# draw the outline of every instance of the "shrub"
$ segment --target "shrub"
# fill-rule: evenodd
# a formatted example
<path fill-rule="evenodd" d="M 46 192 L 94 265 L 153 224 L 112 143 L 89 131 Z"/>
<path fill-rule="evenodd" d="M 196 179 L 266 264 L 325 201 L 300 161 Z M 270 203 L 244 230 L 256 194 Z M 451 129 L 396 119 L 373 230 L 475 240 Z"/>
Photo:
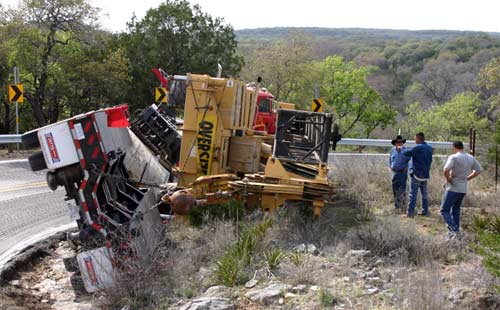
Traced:
<path fill-rule="evenodd" d="M 496 278 L 500 278 L 500 215 L 495 214 L 488 217 L 474 217 L 474 228 L 477 234 L 478 240 L 478 244 L 476 245 L 476 249 L 480 255 L 484 258 L 483 263 L 486 269 Z M 496 289 L 500 294 L 500 286 L 496 285 Z"/>
<path fill-rule="evenodd" d="M 372 255 L 389 258 L 395 261 L 397 260 L 404 264 L 410 264 L 421 265 L 434 259 L 443 258 L 447 258 L 447 250 L 441 246 L 430 237 L 422 236 L 417 230 L 413 222 L 403 225 L 398 217 L 393 216 L 379 218 L 374 221 L 353 229 L 347 233 L 345 241 L 352 249 L 363 249 L 371 251 Z"/>
<path fill-rule="evenodd" d="M 199 227 L 206 223 L 219 220 L 228 221 L 239 221 L 243 216 L 245 211 L 243 203 L 238 200 L 232 199 L 218 204 L 206 205 L 197 207 L 192 209 L 189 215 L 189 220 L 191 224 L 196 227 Z"/>
<path fill-rule="evenodd" d="M 256 224 L 252 226 L 242 226 L 237 240 L 224 252 L 216 263 L 216 271 L 215 273 L 217 281 L 227 286 L 232 286 L 242 284 L 249 279 L 248 272 L 249 267 L 252 265 L 256 248 L 263 239 L 267 231 L 272 225 L 272 220 L 268 219 L 264 219 L 261 223 Z"/>
<path fill-rule="evenodd" d="M 332 307 L 338 303 L 338 299 L 337 298 L 332 292 L 327 289 L 323 287 L 321 287 L 318 294 L 318 299 L 320 303 L 320 305 L 324 308 L 328 308 Z"/>
<path fill-rule="evenodd" d="M 285 257 L 286 256 L 282 249 L 275 248 L 273 249 L 266 249 L 263 254 L 266 262 L 267 267 L 272 271 L 278 268 L 281 262 Z"/>

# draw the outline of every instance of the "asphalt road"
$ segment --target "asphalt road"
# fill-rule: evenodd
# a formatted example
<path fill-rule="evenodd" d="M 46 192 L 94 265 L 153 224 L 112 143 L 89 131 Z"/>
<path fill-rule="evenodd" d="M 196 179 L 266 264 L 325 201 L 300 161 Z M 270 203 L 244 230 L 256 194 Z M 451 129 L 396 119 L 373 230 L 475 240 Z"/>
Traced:
<path fill-rule="evenodd" d="M 45 180 L 46 171 L 34 172 L 30 170 L 27 160 L 16 160 L 14 161 L 0 161 L 0 269 L 7 260 L 25 245 L 33 242 L 45 235 L 50 234 L 67 226 L 71 227 L 72 223 L 63 204 L 65 193 L 63 187 L 53 192 L 48 187 Z"/>

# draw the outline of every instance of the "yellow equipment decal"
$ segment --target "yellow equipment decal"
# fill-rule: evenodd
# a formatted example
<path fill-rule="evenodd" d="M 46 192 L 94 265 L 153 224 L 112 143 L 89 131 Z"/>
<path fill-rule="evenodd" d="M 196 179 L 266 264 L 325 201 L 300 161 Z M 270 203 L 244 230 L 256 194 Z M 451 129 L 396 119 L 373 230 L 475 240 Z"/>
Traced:
<path fill-rule="evenodd" d="M 215 132 L 217 123 L 217 114 L 207 114 L 203 116 L 204 113 L 199 113 L 198 118 L 197 150 L 197 155 L 198 173 L 202 175 L 207 175 L 210 173 L 213 156 L 213 148 L 215 136 Z"/>

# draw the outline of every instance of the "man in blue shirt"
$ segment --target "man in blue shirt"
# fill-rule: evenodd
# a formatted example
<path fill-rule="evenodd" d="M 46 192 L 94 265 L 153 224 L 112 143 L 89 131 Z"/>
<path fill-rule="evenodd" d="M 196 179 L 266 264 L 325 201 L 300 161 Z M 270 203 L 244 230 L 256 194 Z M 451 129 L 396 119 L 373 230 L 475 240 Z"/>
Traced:
<path fill-rule="evenodd" d="M 410 184 L 410 199 L 408 207 L 408 217 L 414 217 L 416 202 L 418 191 L 420 189 L 422 196 L 422 211 L 419 215 L 424 216 L 428 216 L 429 211 L 428 208 L 428 197 L 427 184 L 430 177 L 430 169 L 432 162 L 433 148 L 425 142 L 425 137 L 424 133 L 420 132 L 416 134 L 415 141 L 417 145 L 410 149 L 403 151 L 404 155 L 411 157 L 409 169 L 411 179 Z"/>
<path fill-rule="evenodd" d="M 407 149 L 403 146 L 407 139 L 404 139 L 399 135 L 391 142 L 394 146 L 390 153 L 390 166 L 392 173 L 392 186 L 394 197 L 394 202 L 396 210 L 402 210 L 404 206 L 406 198 L 406 189 L 408 169 L 408 163 L 410 158 L 402 153 Z"/>

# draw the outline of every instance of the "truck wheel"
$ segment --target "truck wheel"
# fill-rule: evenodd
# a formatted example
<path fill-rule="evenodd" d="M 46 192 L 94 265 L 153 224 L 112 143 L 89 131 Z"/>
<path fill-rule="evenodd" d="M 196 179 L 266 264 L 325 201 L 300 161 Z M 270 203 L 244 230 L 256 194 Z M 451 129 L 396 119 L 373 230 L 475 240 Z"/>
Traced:
<path fill-rule="evenodd" d="M 47 168 L 44 157 L 42 152 L 39 152 L 29 156 L 28 160 L 32 171 L 39 171 Z"/>
<path fill-rule="evenodd" d="M 40 146 L 39 140 L 38 139 L 37 130 L 32 130 L 22 135 L 21 138 L 23 146 L 27 149 L 36 148 Z"/>

